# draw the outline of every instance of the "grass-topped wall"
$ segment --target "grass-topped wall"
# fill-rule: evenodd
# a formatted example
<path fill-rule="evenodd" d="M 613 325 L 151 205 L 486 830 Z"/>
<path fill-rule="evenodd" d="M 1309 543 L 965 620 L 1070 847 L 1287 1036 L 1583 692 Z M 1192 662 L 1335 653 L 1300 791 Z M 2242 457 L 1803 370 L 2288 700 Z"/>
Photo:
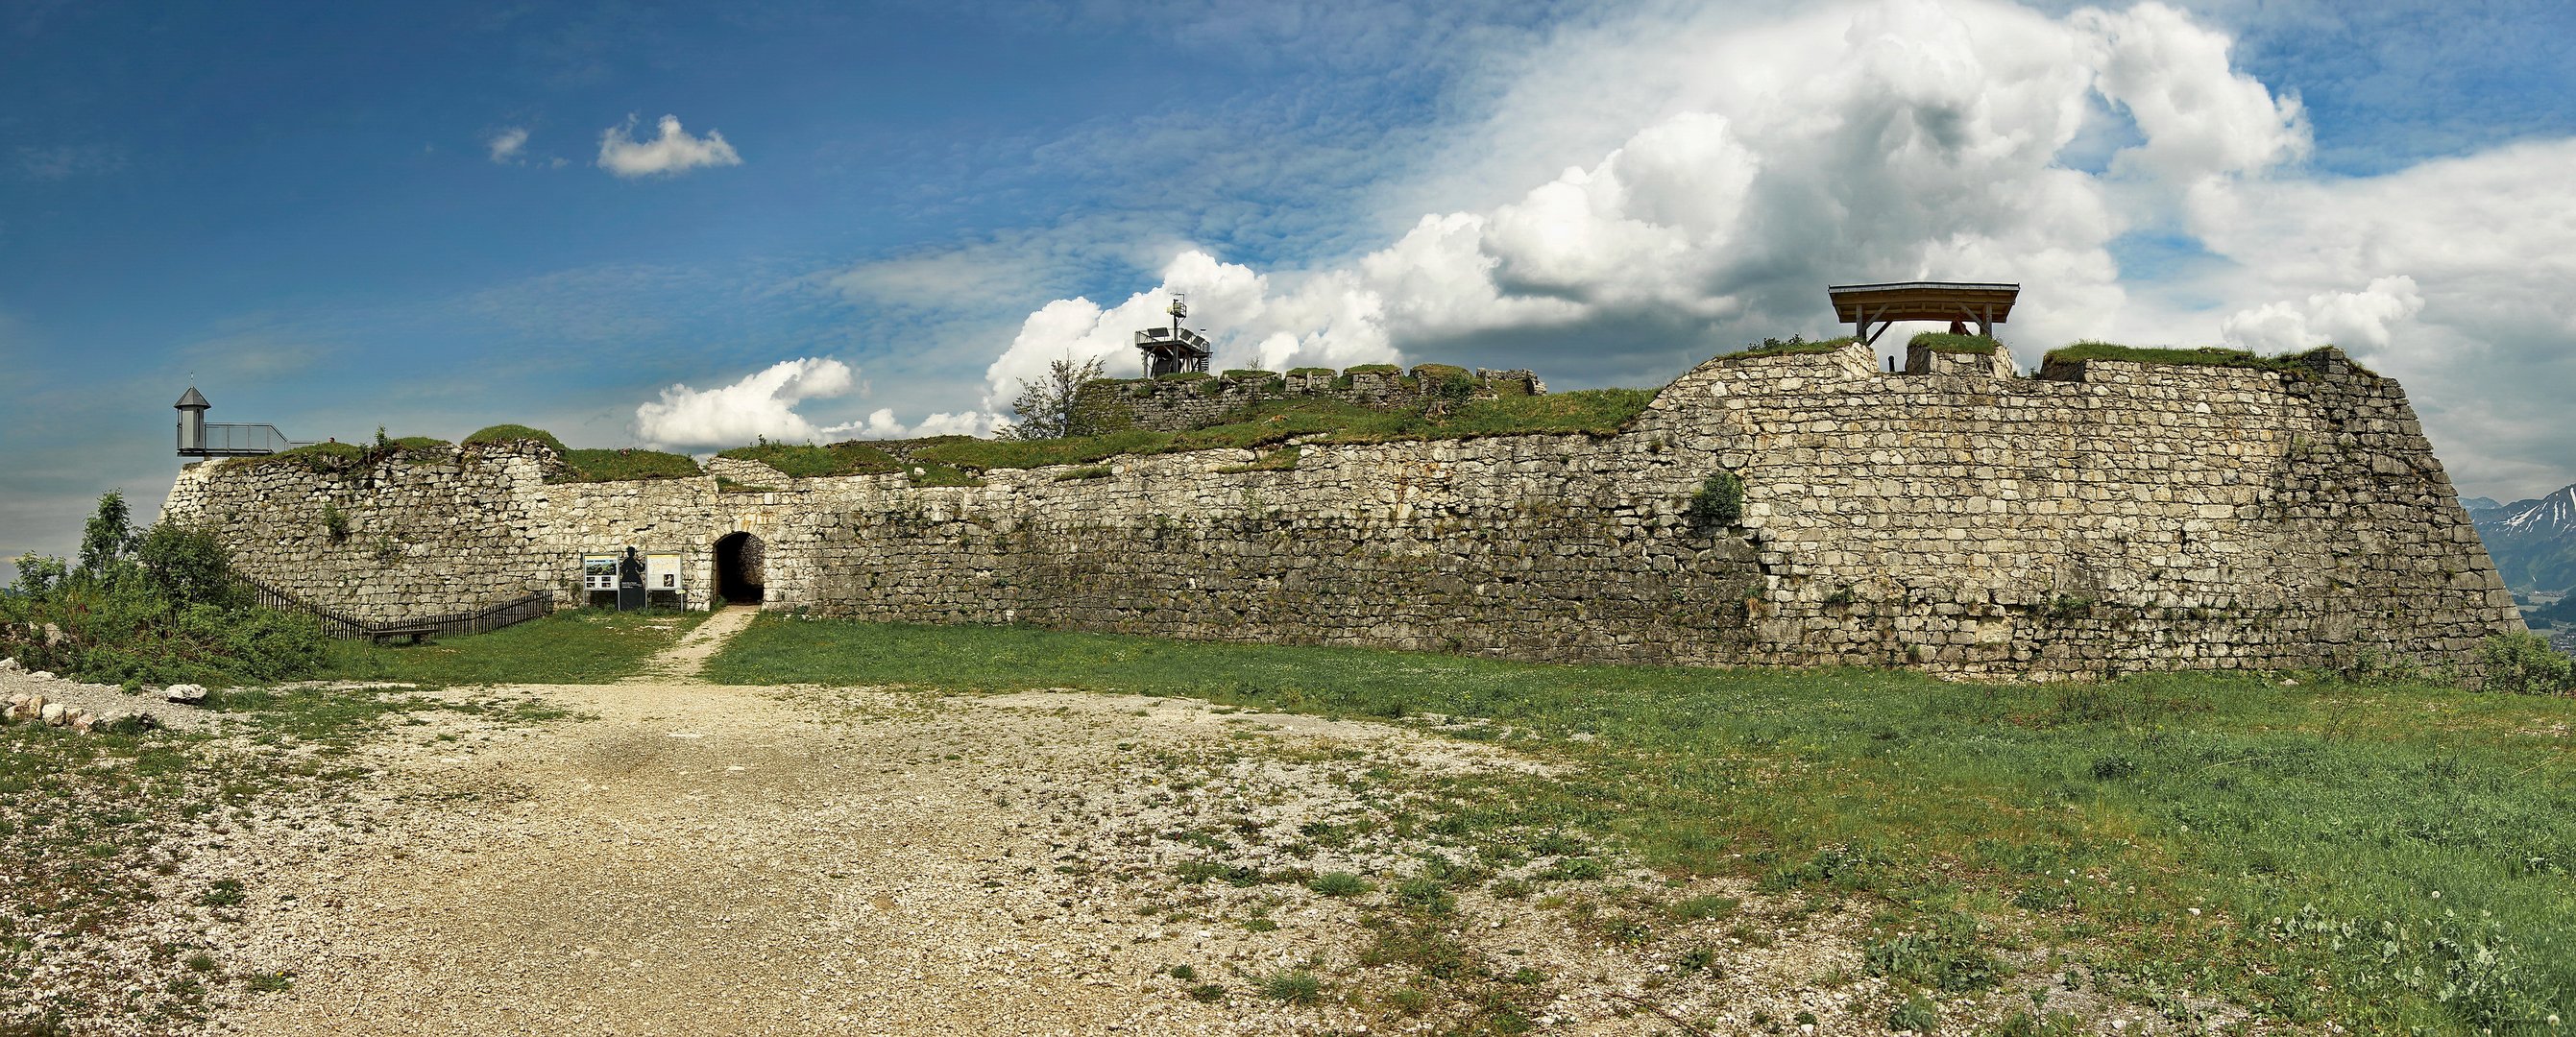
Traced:
<path fill-rule="evenodd" d="M 523 425 L 506 423 L 487 427 L 470 434 L 463 442 L 467 445 L 492 444 L 525 441 L 532 441 L 544 444 L 559 454 L 568 452 L 568 447 L 559 439 L 549 432 Z"/>
<path fill-rule="evenodd" d="M 1957 334 L 1942 332 L 1925 332 L 1913 336 L 1909 341 L 1909 345 L 1941 353 L 1990 356 L 1994 355 L 2000 346 L 1994 338 L 1979 335 Z"/>
<path fill-rule="evenodd" d="M 1793 335 L 1786 339 L 1768 339 L 1731 354 L 1727 357 L 1762 357 L 1767 356 L 1832 353 L 1858 340 L 1848 336 L 1838 338 L 1809 341 L 1798 335 Z"/>
<path fill-rule="evenodd" d="M 1111 457 L 1217 449 L 1256 449 L 1296 440 L 1315 443 L 1362 443 L 1558 433 L 1612 435 L 1645 408 L 1653 394 L 1645 390 L 1604 389 L 1544 395 L 1512 395 L 1457 403 L 1436 414 L 1424 406 L 1385 411 L 1326 398 L 1281 400 L 1252 405 L 1224 424 L 1178 432 L 1130 429 L 1096 435 L 1025 441 L 948 437 L 906 449 L 907 460 L 940 462 L 970 471 L 1098 463 Z"/>
<path fill-rule="evenodd" d="M 2314 375 L 2334 348 L 2327 346 L 2292 354 L 2266 357 L 2249 351 L 2208 346 L 2194 349 L 2135 347 L 2096 341 L 2081 341 L 2046 353 L 2039 376 L 2049 378 L 2078 378 L 2085 363 L 2097 361 L 2176 366 L 2210 366 L 2272 371 L 2295 377 Z M 2369 373 L 2355 364 L 2353 370 Z"/>
<path fill-rule="evenodd" d="M 876 446 L 861 442 L 849 441 L 823 446 L 761 442 L 753 446 L 740 447 L 720 452 L 718 456 L 761 463 L 791 477 L 803 478 L 887 473 L 899 470 L 900 466 L 894 457 Z"/>

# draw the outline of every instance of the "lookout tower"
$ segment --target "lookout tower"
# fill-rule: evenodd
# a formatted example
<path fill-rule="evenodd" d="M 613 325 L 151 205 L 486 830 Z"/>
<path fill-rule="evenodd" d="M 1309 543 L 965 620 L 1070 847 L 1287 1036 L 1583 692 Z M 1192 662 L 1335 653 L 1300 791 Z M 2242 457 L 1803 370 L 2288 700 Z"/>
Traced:
<path fill-rule="evenodd" d="M 2006 321 L 2017 297 L 2019 284 L 1920 281 L 1832 286 L 1827 289 L 1838 319 L 1853 324 L 1854 336 L 1871 345 L 1891 324 L 1902 321 L 1943 321 L 1974 325 L 1980 336 L 1992 338 L 1992 325 Z"/>
<path fill-rule="evenodd" d="M 1212 353 L 1209 342 L 1201 333 L 1184 327 L 1181 322 L 1188 314 L 1185 294 L 1175 293 L 1167 310 L 1172 324 L 1167 328 L 1148 328 L 1135 333 L 1135 344 L 1142 355 L 1145 375 L 1149 378 L 1170 374 L 1207 371 Z"/>
<path fill-rule="evenodd" d="M 178 456 L 199 458 L 268 455 L 310 443 L 289 440 L 271 424 L 209 424 L 204 417 L 211 404 L 192 384 L 173 406 L 178 411 L 176 441 Z"/>

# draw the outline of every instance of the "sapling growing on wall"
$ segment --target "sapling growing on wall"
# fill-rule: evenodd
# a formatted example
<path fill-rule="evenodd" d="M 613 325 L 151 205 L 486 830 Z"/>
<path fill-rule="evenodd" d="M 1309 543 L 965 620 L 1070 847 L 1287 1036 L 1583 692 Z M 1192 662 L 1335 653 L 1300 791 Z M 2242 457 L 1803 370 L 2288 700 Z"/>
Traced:
<path fill-rule="evenodd" d="M 1077 362 L 1068 357 L 1051 361 L 1047 375 L 1037 380 L 1023 380 L 1021 390 L 1011 403 L 1018 422 L 996 430 L 1002 438 L 1029 440 L 1063 438 L 1072 432 L 1074 404 L 1083 386 L 1103 376 L 1102 362 L 1097 357 Z"/>
<path fill-rule="evenodd" d="M 1685 515 L 1693 525 L 1704 528 L 1735 525 L 1741 520 L 1744 497 L 1744 485 L 1740 478 L 1729 472 L 1720 471 L 1708 477 L 1685 509 Z"/>

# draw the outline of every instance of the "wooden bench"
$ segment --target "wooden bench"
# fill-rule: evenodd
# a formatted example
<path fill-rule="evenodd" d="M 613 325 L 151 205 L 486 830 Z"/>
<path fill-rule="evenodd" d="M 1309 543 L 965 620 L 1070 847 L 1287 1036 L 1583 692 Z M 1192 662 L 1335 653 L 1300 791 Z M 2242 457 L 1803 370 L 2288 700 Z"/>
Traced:
<path fill-rule="evenodd" d="M 411 645 L 421 645 L 425 639 L 435 633 L 435 628 L 426 626 L 370 630 L 369 635 L 373 643 L 380 646 L 395 638 L 408 638 Z"/>

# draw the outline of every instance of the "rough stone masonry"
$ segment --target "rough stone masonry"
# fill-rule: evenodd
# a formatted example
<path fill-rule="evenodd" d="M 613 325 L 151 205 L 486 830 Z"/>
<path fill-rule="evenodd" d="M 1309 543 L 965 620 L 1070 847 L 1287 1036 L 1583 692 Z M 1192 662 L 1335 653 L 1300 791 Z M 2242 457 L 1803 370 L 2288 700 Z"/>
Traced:
<path fill-rule="evenodd" d="M 2477 645 L 2523 624 L 2398 386 L 2324 349 L 2283 370 L 2089 361 L 2016 377 L 2009 356 L 1918 352 L 1905 373 L 1881 373 L 1866 345 L 1827 352 L 1720 356 L 1677 379 L 1619 433 L 1304 446 L 1292 468 L 1249 467 L 1254 451 L 1218 450 L 1113 459 L 1102 478 L 1064 468 L 987 471 L 980 486 L 912 486 L 910 473 L 794 479 L 751 462 L 717 459 L 705 477 L 616 483 L 548 482 L 554 455 L 536 443 L 476 446 L 333 471 L 237 459 L 191 466 L 171 491 L 166 516 L 214 521 L 249 574 L 317 604 L 371 620 L 457 612 L 545 588 L 580 601 L 580 556 L 637 549 L 681 553 L 692 606 L 710 604 L 718 538 L 747 531 L 765 548 L 765 608 L 881 621 L 1007 623 L 1231 641 L 1359 645 L 1564 661 L 1907 665 L 1946 674 L 2068 678 L 2168 669 L 2272 669 L 2403 660 L 2475 674 Z M 1742 479 L 1745 504 L 1733 525 L 1695 524 L 1686 512 L 1707 478 L 1723 470 Z M 326 506 L 346 516 L 340 533 L 325 527 Z"/>

